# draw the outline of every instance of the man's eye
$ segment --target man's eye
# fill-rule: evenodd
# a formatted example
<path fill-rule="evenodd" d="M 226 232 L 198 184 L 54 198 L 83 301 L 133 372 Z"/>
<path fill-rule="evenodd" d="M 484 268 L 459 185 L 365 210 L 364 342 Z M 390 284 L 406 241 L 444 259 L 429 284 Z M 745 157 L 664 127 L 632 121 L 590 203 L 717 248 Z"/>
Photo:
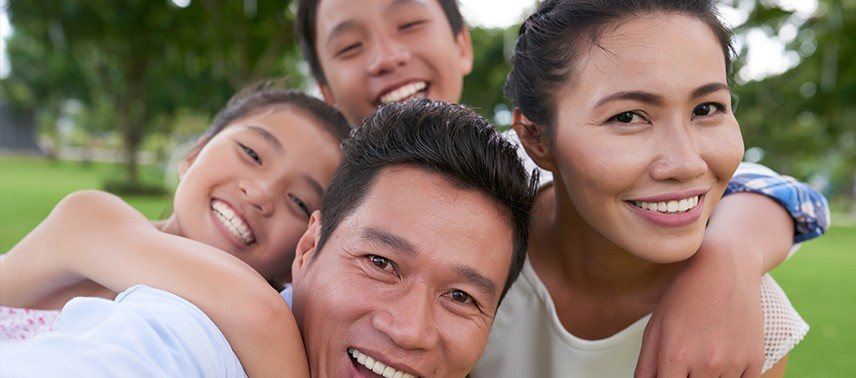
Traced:
<path fill-rule="evenodd" d="M 459 290 L 453 290 L 448 293 L 449 298 L 456 302 L 463 304 L 475 304 L 474 299 L 467 293 L 463 291 Z"/>
<path fill-rule="evenodd" d="M 609 121 L 614 121 L 627 124 L 634 123 L 644 122 L 644 118 L 640 115 L 634 112 L 624 112 L 616 115 L 610 118 Z"/>
<path fill-rule="evenodd" d="M 300 198 L 292 194 L 288 194 L 289 199 L 295 203 L 305 214 L 307 217 L 311 215 L 311 210 L 307 204 Z"/>
<path fill-rule="evenodd" d="M 397 276 L 398 274 L 393 264 L 389 259 L 376 255 L 369 255 L 368 258 L 371 263 L 378 268 L 382 270 L 387 271 L 396 275 Z"/>
<path fill-rule="evenodd" d="M 724 109 L 724 105 L 713 103 L 706 103 L 698 105 L 694 108 L 693 112 L 693 116 L 699 116 L 703 117 L 712 115 Z"/>
<path fill-rule="evenodd" d="M 252 159 L 259 164 L 263 163 L 262 162 L 261 159 L 257 153 L 251 148 L 244 145 L 240 143 L 238 143 L 242 150 Z"/>

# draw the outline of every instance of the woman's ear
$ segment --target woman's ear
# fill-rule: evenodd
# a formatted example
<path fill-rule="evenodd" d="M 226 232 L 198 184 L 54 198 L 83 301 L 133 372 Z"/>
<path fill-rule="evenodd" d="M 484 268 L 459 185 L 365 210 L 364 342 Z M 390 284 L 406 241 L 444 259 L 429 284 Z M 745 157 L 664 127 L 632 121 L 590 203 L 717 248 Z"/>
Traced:
<path fill-rule="evenodd" d="M 317 210 L 311 214 L 308 226 L 306 230 L 299 240 L 296 248 L 294 260 L 292 265 L 291 274 L 292 282 L 296 282 L 303 274 L 308 267 L 308 265 L 315 257 L 317 253 L 317 244 L 319 240 L 321 228 L 321 212 Z"/>
<path fill-rule="evenodd" d="M 547 136 L 547 127 L 542 125 L 537 125 L 528 120 L 521 112 L 519 108 L 515 108 L 513 115 L 513 127 L 518 136 L 522 146 L 531 159 L 541 168 L 552 172 L 556 169 L 552 153 L 550 140 Z"/>

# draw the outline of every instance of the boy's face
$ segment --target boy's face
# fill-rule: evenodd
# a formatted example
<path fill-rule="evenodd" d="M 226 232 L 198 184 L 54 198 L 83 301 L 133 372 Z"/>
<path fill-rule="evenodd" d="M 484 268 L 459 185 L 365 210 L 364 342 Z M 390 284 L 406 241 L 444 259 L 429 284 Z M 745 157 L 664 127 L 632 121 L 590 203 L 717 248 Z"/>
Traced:
<path fill-rule="evenodd" d="M 327 82 L 319 86 L 325 100 L 342 111 L 351 123 L 358 124 L 379 105 L 415 97 L 423 97 L 450 102 L 458 102 L 462 93 L 463 79 L 471 70 L 473 57 L 469 34 L 465 27 L 455 36 L 444 13 L 437 0 L 321 0 L 316 15 L 316 35 L 315 48 Z"/>

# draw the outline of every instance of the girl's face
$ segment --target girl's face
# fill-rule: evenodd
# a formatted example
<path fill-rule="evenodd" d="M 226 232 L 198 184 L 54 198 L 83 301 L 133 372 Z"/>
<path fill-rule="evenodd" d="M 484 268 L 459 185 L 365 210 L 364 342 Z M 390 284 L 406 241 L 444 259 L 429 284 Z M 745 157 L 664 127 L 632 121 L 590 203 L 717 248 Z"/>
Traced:
<path fill-rule="evenodd" d="M 743 143 L 739 128 L 732 111 L 722 48 L 712 31 L 706 24 L 691 17 L 673 14 L 657 14 L 624 21 L 605 30 L 599 42 L 602 47 L 593 46 L 580 57 L 570 87 L 557 95 L 557 123 L 549 146 L 553 161 L 576 210 L 596 232 L 638 257 L 657 263 L 677 262 L 690 257 L 701 244 L 706 222 L 742 157 Z"/>
<path fill-rule="evenodd" d="M 181 179 L 174 197 L 174 215 L 181 235 L 226 251 L 245 261 L 267 279 L 290 280 L 290 268 L 297 242 L 306 228 L 310 213 L 320 208 L 323 190 L 327 187 L 341 158 L 337 142 L 313 119 L 305 115 L 302 110 L 286 105 L 258 110 L 233 122 L 200 149 L 185 160 L 180 170 Z"/>

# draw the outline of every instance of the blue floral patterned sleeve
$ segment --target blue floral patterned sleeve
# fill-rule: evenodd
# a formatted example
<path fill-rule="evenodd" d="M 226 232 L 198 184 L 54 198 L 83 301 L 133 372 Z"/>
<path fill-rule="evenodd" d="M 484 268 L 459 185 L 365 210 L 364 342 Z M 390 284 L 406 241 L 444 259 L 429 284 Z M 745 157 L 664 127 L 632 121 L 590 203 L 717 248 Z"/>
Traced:
<path fill-rule="evenodd" d="M 750 192 L 764 195 L 776 201 L 786 209 L 793 219 L 795 227 L 794 244 L 815 238 L 823 234 L 828 228 L 830 223 L 828 202 L 822 194 L 805 184 L 791 177 L 778 174 L 766 167 L 749 163 L 743 163 L 729 183 L 725 195 L 742 192 Z"/>

